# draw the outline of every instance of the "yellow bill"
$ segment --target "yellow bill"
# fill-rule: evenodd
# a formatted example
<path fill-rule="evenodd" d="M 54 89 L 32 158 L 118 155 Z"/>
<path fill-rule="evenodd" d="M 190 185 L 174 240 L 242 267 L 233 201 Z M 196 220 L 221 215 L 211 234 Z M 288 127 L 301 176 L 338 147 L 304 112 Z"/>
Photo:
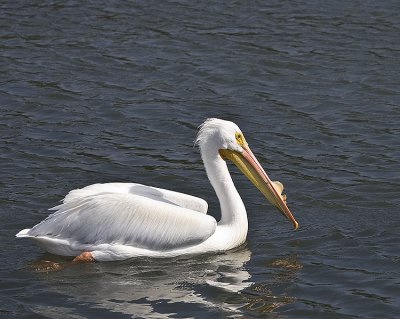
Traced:
<path fill-rule="evenodd" d="M 246 142 L 242 144 L 243 152 L 241 153 L 236 151 L 225 149 L 220 149 L 219 152 L 222 158 L 231 160 L 241 171 L 260 191 L 268 200 L 273 205 L 293 224 L 295 231 L 298 227 L 298 224 L 286 204 L 286 196 L 282 195 L 283 185 L 279 182 L 272 182 L 261 166 L 248 146 Z"/>

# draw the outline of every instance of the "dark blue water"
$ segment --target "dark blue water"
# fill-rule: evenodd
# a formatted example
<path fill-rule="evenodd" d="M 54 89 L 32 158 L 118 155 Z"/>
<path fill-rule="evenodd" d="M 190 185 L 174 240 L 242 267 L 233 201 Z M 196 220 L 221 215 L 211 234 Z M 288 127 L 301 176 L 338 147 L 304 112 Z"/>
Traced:
<path fill-rule="evenodd" d="M 298 1 L 208 2 L 156 1 L 1 1 L 0 9 L 0 317 L 9 318 L 234 318 L 398 318 L 400 311 L 400 128 L 400 6 L 398 1 Z M 29 241 L 15 239 L 14 234 L 41 221 L 69 190 L 99 182 L 136 182 L 184 192 L 204 198 L 209 202 L 211 215 L 219 217 L 219 205 L 205 174 L 198 150 L 192 146 L 198 126 L 207 116 L 232 120 L 240 126 L 258 159 L 272 178 L 284 182 L 290 208 L 301 226 L 297 232 L 292 231 L 291 226 L 233 166 L 231 171 L 248 210 L 249 232 L 246 245 L 232 252 L 158 260 L 144 258 L 118 262 L 72 265 L 68 259 L 47 254 Z M 40 260 L 60 262 L 60 271 L 37 271 Z"/>

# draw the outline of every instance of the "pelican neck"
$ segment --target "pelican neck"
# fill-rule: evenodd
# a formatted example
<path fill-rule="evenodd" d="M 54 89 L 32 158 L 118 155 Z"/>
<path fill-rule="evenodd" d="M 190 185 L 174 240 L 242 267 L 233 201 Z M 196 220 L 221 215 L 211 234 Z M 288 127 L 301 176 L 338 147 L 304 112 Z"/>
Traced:
<path fill-rule="evenodd" d="M 214 189 L 219 200 L 221 211 L 221 219 L 218 223 L 218 225 L 230 225 L 247 223 L 247 213 L 243 202 L 233 182 L 226 163 L 217 152 L 211 156 L 206 156 L 202 155 L 203 160 L 207 175 Z"/>

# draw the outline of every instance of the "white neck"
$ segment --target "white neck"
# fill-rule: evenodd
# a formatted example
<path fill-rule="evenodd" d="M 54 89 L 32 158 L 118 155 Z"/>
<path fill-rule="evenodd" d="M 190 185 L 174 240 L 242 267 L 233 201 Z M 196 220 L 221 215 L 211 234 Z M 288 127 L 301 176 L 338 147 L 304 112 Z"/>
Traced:
<path fill-rule="evenodd" d="M 248 225 L 246 209 L 240 196 L 236 189 L 231 177 L 225 161 L 220 157 L 218 153 L 206 152 L 202 152 L 202 156 L 207 175 L 219 199 L 221 211 L 221 219 L 218 224 L 219 226 L 226 225 L 235 227 L 238 227 L 247 234 Z"/>

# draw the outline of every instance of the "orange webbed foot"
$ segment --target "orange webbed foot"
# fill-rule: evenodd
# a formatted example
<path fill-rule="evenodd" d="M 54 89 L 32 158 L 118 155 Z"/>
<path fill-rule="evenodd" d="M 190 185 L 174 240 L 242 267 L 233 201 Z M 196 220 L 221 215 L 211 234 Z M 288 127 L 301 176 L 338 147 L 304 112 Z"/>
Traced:
<path fill-rule="evenodd" d="M 87 262 L 94 262 L 95 260 L 91 252 L 83 252 L 72 260 L 74 261 L 72 262 L 82 262 L 80 263 Z"/>

